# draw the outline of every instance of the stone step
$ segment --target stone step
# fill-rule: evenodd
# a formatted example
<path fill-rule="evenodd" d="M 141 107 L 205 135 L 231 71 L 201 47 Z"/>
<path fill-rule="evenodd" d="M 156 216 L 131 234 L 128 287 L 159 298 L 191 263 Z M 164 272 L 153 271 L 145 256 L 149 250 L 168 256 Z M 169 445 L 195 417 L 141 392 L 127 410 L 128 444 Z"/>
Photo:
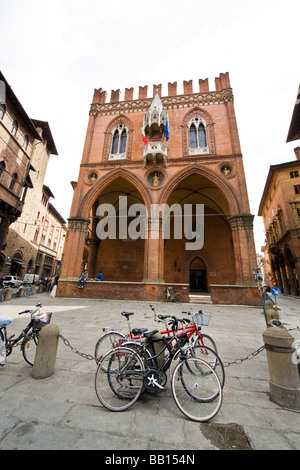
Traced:
<path fill-rule="evenodd" d="M 213 302 L 210 295 L 206 294 L 190 294 L 189 297 L 190 303 L 199 304 L 213 304 Z"/>

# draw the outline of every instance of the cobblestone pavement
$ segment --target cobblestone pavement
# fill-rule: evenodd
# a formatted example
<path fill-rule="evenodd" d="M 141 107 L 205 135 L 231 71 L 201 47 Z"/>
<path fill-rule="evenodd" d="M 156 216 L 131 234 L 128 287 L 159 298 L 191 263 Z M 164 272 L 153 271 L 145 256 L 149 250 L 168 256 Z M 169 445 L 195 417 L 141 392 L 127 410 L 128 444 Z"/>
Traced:
<path fill-rule="evenodd" d="M 267 328 L 261 308 L 253 307 L 154 303 L 157 313 L 180 314 L 182 310 L 200 308 L 211 316 L 210 325 L 203 329 L 215 339 L 221 359 L 225 362 L 235 362 L 225 368 L 226 374 L 223 403 L 220 411 L 210 423 L 201 424 L 187 420 L 177 408 L 173 400 L 169 381 L 166 392 L 158 394 L 145 394 L 127 411 L 115 413 L 103 408 L 96 396 L 94 386 L 96 363 L 76 353 L 59 340 L 55 371 L 51 377 L 43 380 L 36 380 L 31 377 L 31 367 L 26 364 L 19 349 L 15 348 L 7 360 L 7 364 L 0 368 L 0 449 L 101 450 L 122 452 L 136 450 L 190 452 L 197 450 L 231 449 L 282 450 L 300 449 L 299 413 L 284 409 L 269 400 L 269 374 L 265 349 L 255 357 L 236 364 L 236 359 L 243 359 L 263 345 L 262 332 Z M 47 311 L 53 311 L 52 323 L 59 325 L 60 333 L 79 351 L 92 356 L 103 326 L 121 326 L 126 330 L 126 321 L 120 314 L 123 310 L 136 312 L 131 324 L 137 327 L 157 328 L 148 302 L 88 300 L 84 299 L 51 298 L 45 293 L 26 298 L 14 299 L 0 304 L 0 315 L 8 315 L 15 320 L 8 327 L 11 333 L 18 333 L 29 319 L 17 316 L 19 311 L 33 307 L 40 300 Z M 281 296 L 278 300 L 281 320 L 285 322 L 288 329 L 300 325 L 300 299 Z M 292 331 L 293 336 L 299 339 L 299 331 Z"/>

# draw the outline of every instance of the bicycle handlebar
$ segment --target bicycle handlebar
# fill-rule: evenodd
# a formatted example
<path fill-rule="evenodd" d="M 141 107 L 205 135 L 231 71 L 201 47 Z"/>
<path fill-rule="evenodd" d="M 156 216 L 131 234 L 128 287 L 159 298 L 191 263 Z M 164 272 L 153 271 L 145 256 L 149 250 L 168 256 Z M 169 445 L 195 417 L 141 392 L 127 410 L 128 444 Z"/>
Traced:
<path fill-rule="evenodd" d="M 28 309 L 24 311 L 20 312 L 19 311 L 19 315 L 27 313 L 33 314 L 37 312 L 42 306 L 42 305 L 43 304 L 39 303 L 35 306 L 38 308 L 34 310 L 30 310 Z"/>
<path fill-rule="evenodd" d="M 196 312 L 190 311 L 182 311 L 183 314 L 194 315 L 199 314 L 203 314 L 203 312 L 204 311 L 200 310 Z"/>

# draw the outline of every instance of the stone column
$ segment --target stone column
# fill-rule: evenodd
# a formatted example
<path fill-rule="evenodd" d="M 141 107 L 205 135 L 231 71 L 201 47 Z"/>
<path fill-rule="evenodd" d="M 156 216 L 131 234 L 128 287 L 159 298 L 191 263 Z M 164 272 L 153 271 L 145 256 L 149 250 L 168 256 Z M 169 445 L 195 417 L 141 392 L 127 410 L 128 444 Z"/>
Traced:
<path fill-rule="evenodd" d="M 164 240 L 162 236 L 162 219 L 157 217 L 158 218 L 150 218 L 150 216 L 148 220 L 147 231 L 147 235 L 145 242 L 144 269 L 144 277 L 143 282 L 153 282 L 164 283 L 163 277 L 164 275 Z"/>
<path fill-rule="evenodd" d="M 257 266 L 253 232 L 253 222 L 254 216 L 250 214 L 241 214 L 227 218 L 232 232 L 233 245 L 235 257 L 236 279 L 236 283 L 254 284 L 253 268 Z"/>
<path fill-rule="evenodd" d="M 95 271 L 97 270 L 96 269 L 97 253 L 99 245 L 102 242 L 97 238 L 88 238 L 86 242 L 88 247 L 88 261 L 87 261 L 89 277 L 93 278 L 99 273 Z"/>
<path fill-rule="evenodd" d="M 67 236 L 64 253 L 64 257 L 62 269 L 61 273 L 61 277 L 74 277 L 78 278 L 81 274 L 83 256 L 86 238 L 87 233 L 90 220 L 85 218 L 79 217 L 73 217 L 68 220 L 68 227 Z"/>
<path fill-rule="evenodd" d="M 288 279 L 286 273 L 286 266 L 284 261 L 280 262 L 280 268 L 281 276 L 283 284 L 283 292 L 285 295 L 289 295 L 290 293 L 289 284 Z"/>

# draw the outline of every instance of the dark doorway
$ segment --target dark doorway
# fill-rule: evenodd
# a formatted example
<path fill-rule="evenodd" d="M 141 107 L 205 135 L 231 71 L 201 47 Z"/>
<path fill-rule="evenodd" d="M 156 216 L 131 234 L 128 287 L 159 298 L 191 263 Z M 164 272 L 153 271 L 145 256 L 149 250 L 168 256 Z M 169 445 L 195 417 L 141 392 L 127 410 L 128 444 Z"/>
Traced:
<path fill-rule="evenodd" d="M 191 269 L 189 274 L 190 286 L 190 291 L 207 292 L 206 277 L 206 271 L 205 269 L 201 269 L 195 270 L 197 269 Z"/>

